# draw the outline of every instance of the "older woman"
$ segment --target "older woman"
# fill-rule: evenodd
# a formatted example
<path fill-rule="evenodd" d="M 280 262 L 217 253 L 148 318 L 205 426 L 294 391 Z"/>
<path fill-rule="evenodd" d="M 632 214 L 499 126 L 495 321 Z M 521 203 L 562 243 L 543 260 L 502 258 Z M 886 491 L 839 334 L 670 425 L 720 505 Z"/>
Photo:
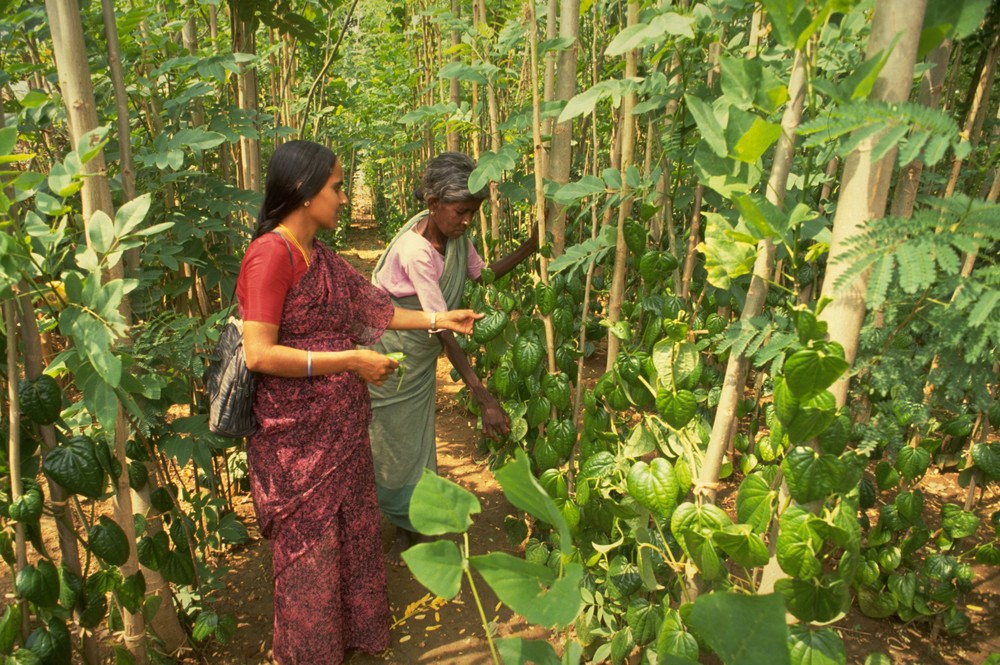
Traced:
<path fill-rule="evenodd" d="M 260 427 L 247 446 L 252 495 L 261 533 L 271 541 L 274 585 L 274 658 L 281 664 L 337 665 L 349 647 L 378 653 L 389 645 L 389 615 L 372 460 L 368 439 L 370 404 L 366 383 L 380 385 L 399 363 L 371 350 L 355 347 L 374 343 L 386 329 L 425 329 L 433 325 L 468 334 L 477 315 L 470 310 L 431 314 L 394 307 L 387 296 L 314 237 L 320 229 L 335 230 L 345 204 L 342 166 L 329 149 L 311 142 L 293 141 L 280 145 L 270 160 L 257 230 L 243 260 L 236 290 L 243 322 L 247 367 L 258 374 L 254 411 Z"/>
<path fill-rule="evenodd" d="M 373 416 L 370 429 L 380 510 L 397 527 L 397 537 L 389 558 L 398 564 L 399 553 L 418 539 L 409 518 L 410 497 L 425 468 L 436 471 L 435 405 L 436 383 L 436 361 L 442 347 L 479 405 L 485 434 L 496 439 L 509 432 L 509 418 L 472 370 L 468 359 L 449 331 L 432 330 L 428 332 L 389 332 L 373 348 L 381 353 L 402 352 L 406 354 L 406 371 L 400 385 L 368 386 L 372 397 Z M 469 191 L 468 181 L 476 163 L 462 153 L 446 152 L 428 162 L 417 196 L 427 207 L 406 223 L 390 243 L 375 269 L 373 282 L 389 293 L 396 307 L 437 313 L 461 305 L 465 279 L 479 280 L 484 263 L 465 233 L 486 195 Z M 536 234 L 519 248 L 489 267 L 499 278 L 538 248 Z"/>

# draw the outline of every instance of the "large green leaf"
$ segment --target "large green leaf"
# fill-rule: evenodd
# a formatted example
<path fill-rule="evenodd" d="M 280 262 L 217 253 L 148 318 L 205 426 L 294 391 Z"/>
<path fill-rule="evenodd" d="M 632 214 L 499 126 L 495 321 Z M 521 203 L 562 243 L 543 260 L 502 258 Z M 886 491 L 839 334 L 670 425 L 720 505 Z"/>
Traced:
<path fill-rule="evenodd" d="M 987 444 L 975 443 L 971 449 L 971 456 L 974 463 L 977 467 L 983 471 L 987 479 L 996 481 L 1000 480 L 1000 445 L 994 444 Z"/>
<path fill-rule="evenodd" d="M 726 526 L 723 530 L 714 532 L 711 539 L 738 564 L 746 568 L 762 566 L 768 562 L 770 556 L 766 545 L 760 536 L 754 533 L 748 524 L 735 524 Z"/>
<path fill-rule="evenodd" d="M 681 389 L 693 389 L 697 384 L 701 376 L 702 370 L 701 354 L 695 344 L 688 342 L 675 343 L 668 340 L 662 340 L 653 347 L 652 361 L 657 373 L 659 383 L 668 388 Z"/>
<path fill-rule="evenodd" d="M 665 422 L 675 429 L 679 430 L 685 428 L 697 412 L 697 399 L 693 392 L 682 389 L 675 392 L 662 387 L 657 390 L 656 401 L 657 409 Z"/>
<path fill-rule="evenodd" d="M 516 165 L 517 152 L 510 146 L 506 145 L 496 152 L 485 152 L 481 154 L 474 171 L 470 174 L 468 184 L 469 191 L 474 193 L 480 191 L 491 181 L 500 181 L 504 170 L 513 169 Z"/>
<path fill-rule="evenodd" d="M 679 485 L 672 466 L 666 459 L 656 457 L 649 463 L 642 461 L 636 462 L 631 468 L 627 477 L 627 485 L 629 494 L 641 505 L 647 508 L 661 518 L 668 519 L 677 505 Z"/>
<path fill-rule="evenodd" d="M 688 624 L 721 659 L 727 665 L 790 665 L 788 646 L 788 630 L 785 619 L 785 607 L 781 596 L 777 594 L 761 595 L 745 595 L 733 593 L 715 593 L 700 596 L 695 602 L 688 619 Z M 728 626 L 732 629 L 720 630 L 720 626 Z"/>
<path fill-rule="evenodd" d="M 593 195 L 605 193 L 605 184 L 603 179 L 590 175 L 585 175 L 580 180 L 568 183 L 562 186 L 553 194 L 552 199 L 558 203 L 564 205 L 569 205 L 582 198 Z"/>
<path fill-rule="evenodd" d="M 561 550 L 568 555 L 572 547 L 572 540 L 569 528 L 559 509 L 543 488 L 533 476 L 530 463 L 524 451 L 519 448 L 515 452 L 515 460 L 508 463 L 496 472 L 495 476 L 503 489 L 505 496 L 516 507 L 553 526 L 559 531 Z"/>
<path fill-rule="evenodd" d="M 831 392 L 825 391 L 807 400 L 801 400 L 795 397 L 783 376 L 774 379 L 774 396 L 775 412 L 784 427 L 790 442 L 794 444 L 804 442 L 814 438 L 831 424 L 836 416 L 836 401 Z"/>
<path fill-rule="evenodd" d="M 789 216 L 779 208 L 765 198 L 758 195 L 740 195 L 733 200 L 742 217 L 759 233 L 761 238 L 769 238 L 777 242 L 783 241 L 789 225 Z"/>
<path fill-rule="evenodd" d="M 694 118 L 703 139 L 715 155 L 721 158 L 725 158 L 729 154 L 722 126 L 716 116 L 711 103 L 688 93 L 684 98 L 688 109 Z"/>
<path fill-rule="evenodd" d="M 663 610 L 659 604 L 655 604 L 643 598 L 633 598 L 630 602 L 626 612 L 626 623 L 631 630 L 636 644 L 643 645 L 653 641 L 657 636 L 663 620 Z"/>
<path fill-rule="evenodd" d="M 798 446 L 787 454 L 781 465 L 791 496 L 801 504 L 824 499 L 835 491 L 841 482 L 843 471 L 840 461 L 836 456 L 818 453 L 810 447 Z"/>
<path fill-rule="evenodd" d="M 979 517 L 974 513 L 963 510 L 959 505 L 948 503 L 941 506 L 941 514 L 942 518 L 941 525 L 950 538 L 955 539 L 971 536 L 975 534 L 979 525 Z"/>
<path fill-rule="evenodd" d="M 658 662 L 667 665 L 686 665 L 699 662 L 699 647 L 696 638 L 690 633 L 685 630 L 684 625 L 677 610 L 667 609 L 657 639 L 656 647 Z"/>
<path fill-rule="evenodd" d="M 741 161 L 752 164 L 756 163 L 781 135 L 781 126 L 775 123 L 770 123 L 757 116 L 751 126 L 740 138 L 733 147 L 732 156 Z"/>
<path fill-rule="evenodd" d="M 419 532 L 426 535 L 441 535 L 447 533 L 464 533 L 472 524 L 471 515 L 481 512 L 481 506 L 475 495 L 453 482 L 425 469 L 413 492 L 410 504 L 410 520 Z"/>
<path fill-rule="evenodd" d="M 708 273 L 708 281 L 718 289 L 727 289 L 731 287 L 734 280 L 751 272 L 757 255 L 757 238 L 745 220 L 739 220 L 735 226 L 723 215 L 705 210 L 705 242 L 699 245 L 699 250 L 705 254 L 705 268 Z M 726 196 L 738 197 L 746 188 L 730 192 Z"/>
<path fill-rule="evenodd" d="M 99 519 L 88 531 L 88 539 L 89 549 L 97 556 L 110 565 L 119 566 L 123 565 L 129 558 L 129 543 L 126 535 L 120 526 L 107 516 L 102 515 Z"/>
<path fill-rule="evenodd" d="M 758 474 L 753 474 L 746 477 L 741 484 L 737 496 L 736 506 L 738 522 L 749 524 L 756 534 L 766 532 L 770 523 L 778 496 L 777 491 L 772 489 L 766 479 Z"/>
<path fill-rule="evenodd" d="M 930 452 L 922 447 L 905 446 L 898 451 L 896 462 L 896 467 L 903 478 L 908 481 L 912 481 L 924 475 L 930 463 Z"/>
<path fill-rule="evenodd" d="M 784 375 L 787 386 L 795 398 L 800 401 L 806 401 L 820 394 L 832 385 L 850 367 L 845 359 L 842 346 L 835 342 L 818 345 L 814 348 L 797 351 L 787 358 L 784 365 Z"/>
<path fill-rule="evenodd" d="M 669 35 L 690 38 L 694 37 L 693 26 L 694 18 L 670 12 L 656 16 L 648 23 L 640 23 L 627 27 L 618 34 L 605 49 L 605 55 L 610 56 L 622 55 L 628 51 L 663 42 Z"/>
<path fill-rule="evenodd" d="M 796 578 L 807 579 L 818 576 L 822 570 L 822 565 L 816 555 L 824 542 L 816 531 L 815 524 L 821 520 L 802 508 L 793 504 L 781 515 L 779 535 L 776 546 L 776 551 L 779 564 L 784 571 Z"/>
<path fill-rule="evenodd" d="M 569 100 L 557 119 L 557 123 L 562 123 L 578 116 L 591 113 L 599 101 L 608 97 L 620 97 L 631 87 L 632 83 L 616 79 L 601 81 L 585 91 L 577 94 Z"/>
<path fill-rule="evenodd" d="M 41 608 L 53 607 L 58 601 L 60 588 L 58 570 L 49 560 L 41 559 L 35 566 L 27 565 L 18 572 L 15 581 L 15 587 L 18 595 L 28 600 Z"/>
<path fill-rule="evenodd" d="M 65 445 L 54 448 L 46 454 L 43 463 L 44 472 L 69 492 L 92 498 L 98 498 L 102 495 L 104 486 L 104 472 L 99 462 L 94 442 L 83 436 L 72 437 Z"/>
<path fill-rule="evenodd" d="M 792 665 L 846 665 L 847 659 L 846 651 L 843 641 L 837 633 L 829 628 L 812 629 L 806 626 L 795 625 L 790 627 L 790 653 Z"/>
<path fill-rule="evenodd" d="M 775 582 L 775 590 L 783 596 L 788 611 L 802 621 L 827 623 L 841 617 L 847 610 L 850 604 L 850 596 L 847 585 L 844 580 L 826 577 L 817 577 L 810 579 L 784 578 Z"/>
<path fill-rule="evenodd" d="M 417 580 L 430 591 L 441 598 L 452 599 L 457 595 L 460 589 L 463 570 L 463 557 L 457 546 L 452 541 L 438 540 L 430 543 L 420 543 L 404 551 L 402 557 Z"/>
<path fill-rule="evenodd" d="M 584 572 L 582 566 L 576 563 L 566 564 L 563 577 L 557 578 L 552 570 L 546 566 L 535 564 L 502 552 L 493 552 L 486 555 L 470 557 L 469 562 L 483 577 L 494 591 L 499 599 L 530 622 L 542 626 L 563 628 L 573 622 L 584 603 L 578 588 Z"/>
<path fill-rule="evenodd" d="M 146 193 L 127 202 L 120 207 L 116 213 L 115 218 L 115 232 L 119 237 L 128 235 L 134 231 L 144 220 L 150 206 L 151 200 L 151 193 Z"/>
<path fill-rule="evenodd" d="M 861 586 L 856 590 L 857 596 L 858 606 L 862 613 L 869 617 L 876 618 L 885 618 L 893 615 L 898 608 L 898 599 L 890 592 L 883 592 L 868 586 Z"/>

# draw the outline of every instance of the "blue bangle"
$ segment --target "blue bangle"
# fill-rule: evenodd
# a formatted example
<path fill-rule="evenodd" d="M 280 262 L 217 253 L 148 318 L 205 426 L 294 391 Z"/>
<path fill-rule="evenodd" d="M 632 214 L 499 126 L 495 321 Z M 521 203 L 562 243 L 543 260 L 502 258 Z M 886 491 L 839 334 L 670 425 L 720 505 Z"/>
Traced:
<path fill-rule="evenodd" d="M 307 378 L 311 378 L 312 374 L 312 355 L 311 350 L 307 350 Z"/>

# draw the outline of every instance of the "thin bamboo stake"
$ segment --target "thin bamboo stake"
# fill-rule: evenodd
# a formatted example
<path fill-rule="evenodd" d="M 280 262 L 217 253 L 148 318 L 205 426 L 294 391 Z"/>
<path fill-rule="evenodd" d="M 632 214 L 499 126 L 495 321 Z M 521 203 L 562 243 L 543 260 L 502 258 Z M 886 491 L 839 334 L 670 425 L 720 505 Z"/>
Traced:
<path fill-rule="evenodd" d="M 11 504 L 17 502 L 23 495 L 23 481 L 21 475 L 20 435 L 21 427 L 21 416 L 18 392 L 17 327 L 13 302 L 6 299 L 3 303 L 3 315 L 6 332 L 6 351 L 8 398 L 8 420 L 9 426 L 8 443 L 8 457 L 11 488 Z M 15 575 L 28 566 L 24 525 L 19 521 L 14 521 Z M 30 629 L 30 613 L 27 601 L 23 598 L 18 601 L 20 611 L 22 640 L 27 639 Z"/>
<path fill-rule="evenodd" d="M 620 320 L 624 292 L 628 247 L 625 241 L 624 227 L 630 217 L 633 202 L 626 172 L 632 166 L 635 146 L 635 127 L 632 112 L 636 102 L 636 96 L 633 90 L 622 97 L 620 120 L 622 153 L 620 170 L 622 183 L 620 194 L 621 199 L 618 216 L 617 237 L 612 282 L 609 296 L 608 319 L 613 324 Z M 613 368 L 619 349 L 620 341 L 613 326 L 608 331 L 606 368 L 608 372 Z M 638 67 L 638 53 L 635 48 L 626 53 L 625 79 L 631 79 L 636 76 Z M 628 28 L 638 24 L 639 4 L 634 0 L 629 0 L 627 16 Z"/>

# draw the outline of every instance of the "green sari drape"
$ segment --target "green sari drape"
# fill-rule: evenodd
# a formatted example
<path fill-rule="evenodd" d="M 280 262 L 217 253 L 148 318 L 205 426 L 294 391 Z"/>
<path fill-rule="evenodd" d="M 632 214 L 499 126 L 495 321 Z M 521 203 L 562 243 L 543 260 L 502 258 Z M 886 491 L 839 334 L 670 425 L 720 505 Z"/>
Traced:
<path fill-rule="evenodd" d="M 378 343 L 371 348 L 379 353 L 404 352 L 406 369 L 401 385 L 397 376 L 392 376 L 381 386 L 369 385 L 373 415 L 369 430 L 375 467 L 379 505 L 382 512 L 397 526 L 414 531 L 409 518 L 410 497 L 425 467 L 436 473 L 435 401 L 436 393 L 436 364 L 442 348 L 437 336 L 423 330 L 411 331 L 386 330 Z M 468 268 L 468 239 L 464 236 L 447 241 L 444 268 L 439 284 L 448 309 L 456 309 L 461 305 Z M 389 244 L 372 273 L 377 274 L 390 250 L 398 239 L 426 216 L 426 210 L 415 216 L 404 225 Z M 419 299 L 415 295 L 401 298 L 391 297 L 395 306 L 412 310 L 422 310 Z"/>

